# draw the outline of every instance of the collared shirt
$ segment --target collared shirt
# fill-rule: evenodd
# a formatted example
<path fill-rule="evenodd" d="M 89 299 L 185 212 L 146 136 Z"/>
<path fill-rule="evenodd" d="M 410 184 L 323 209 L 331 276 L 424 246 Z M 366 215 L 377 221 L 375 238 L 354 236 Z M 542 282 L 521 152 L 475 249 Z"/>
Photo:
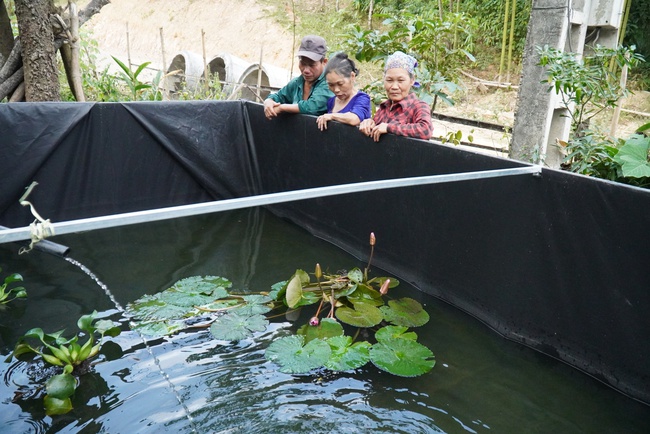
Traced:
<path fill-rule="evenodd" d="M 301 75 L 293 79 L 277 92 L 269 95 L 268 97 L 276 102 L 283 104 L 298 104 L 299 109 L 301 114 L 321 115 L 327 112 L 327 101 L 334 95 L 329 89 L 324 74 L 321 74 L 316 81 L 312 85 L 310 94 L 307 100 L 303 100 L 303 92 L 305 80 Z"/>
<path fill-rule="evenodd" d="M 375 124 L 388 123 L 387 131 L 393 134 L 412 137 L 426 140 L 430 140 L 433 129 L 430 112 L 430 108 L 427 103 L 418 99 L 415 93 L 410 93 L 407 97 L 397 103 L 393 103 L 390 99 L 381 103 L 373 118 Z"/>

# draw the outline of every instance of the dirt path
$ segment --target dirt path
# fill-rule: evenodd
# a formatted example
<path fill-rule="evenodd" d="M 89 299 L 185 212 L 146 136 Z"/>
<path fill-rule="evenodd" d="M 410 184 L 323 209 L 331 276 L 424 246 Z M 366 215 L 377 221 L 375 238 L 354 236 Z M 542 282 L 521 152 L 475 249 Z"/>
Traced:
<path fill-rule="evenodd" d="M 83 27 L 87 30 L 92 30 L 92 36 L 98 43 L 104 65 L 111 63 L 110 54 L 126 63 L 128 59 L 127 38 L 127 28 L 132 63 L 137 65 L 150 60 L 152 68 L 161 69 L 163 65 L 163 53 L 161 39 L 161 27 L 167 66 L 180 51 L 189 50 L 203 57 L 202 29 L 205 33 L 205 49 L 208 62 L 217 55 L 226 52 L 252 63 L 259 61 L 262 48 L 264 61 L 286 69 L 290 68 L 293 42 L 292 33 L 280 27 L 270 15 L 269 10 L 260 7 L 256 0 L 175 0 L 171 1 L 157 0 L 113 0 Z"/>

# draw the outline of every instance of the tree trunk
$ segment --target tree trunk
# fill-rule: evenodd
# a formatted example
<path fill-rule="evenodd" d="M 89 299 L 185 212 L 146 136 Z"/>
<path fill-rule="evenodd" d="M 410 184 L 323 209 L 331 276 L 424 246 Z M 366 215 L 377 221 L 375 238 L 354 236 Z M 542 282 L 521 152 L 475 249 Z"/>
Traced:
<path fill-rule="evenodd" d="M 13 47 L 14 38 L 8 13 L 4 0 L 0 1 L 0 66 L 1 68 L 8 57 Z"/>
<path fill-rule="evenodd" d="M 58 78 L 58 69 L 51 17 L 54 12 L 53 0 L 15 0 L 15 7 L 22 47 L 25 82 L 25 97 L 27 101 L 60 101 L 60 90 Z"/>

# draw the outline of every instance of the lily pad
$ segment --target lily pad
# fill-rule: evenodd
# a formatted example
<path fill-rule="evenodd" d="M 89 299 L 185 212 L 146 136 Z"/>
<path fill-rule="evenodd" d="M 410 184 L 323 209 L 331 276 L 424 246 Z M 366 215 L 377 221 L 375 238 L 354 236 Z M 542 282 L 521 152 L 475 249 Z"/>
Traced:
<path fill-rule="evenodd" d="M 430 371 L 435 364 L 435 359 L 433 353 L 426 347 L 417 342 L 408 339 L 396 338 L 388 338 L 372 346 L 370 350 L 370 358 L 373 364 L 380 369 L 395 375 L 406 377 L 412 377 L 421 375 Z"/>
<path fill-rule="evenodd" d="M 289 308 L 295 308 L 298 304 L 302 298 L 303 291 L 302 290 L 302 284 L 299 275 L 295 274 L 289 282 L 287 286 L 286 293 L 286 302 Z"/>
<path fill-rule="evenodd" d="M 371 303 L 376 306 L 380 306 L 384 305 L 384 301 L 381 295 L 378 291 L 374 289 L 369 286 L 363 284 L 359 284 L 354 292 L 347 296 L 348 300 L 354 303 L 362 302 Z"/>
<path fill-rule="evenodd" d="M 375 334 L 375 339 L 379 342 L 389 339 L 394 338 L 399 338 L 417 341 L 417 334 L 414 332 L 408 332 L 408 327 L 396 326 L 385 326 L 378 330 Z"/>
<path fill-rule="evenodd" d="M 330 318 L 326 318 L 321 320 L 318 326 L 313 326 L 309 324 L 306 324 L 299 328 L 296 333 L 305 337 L 305 342 L 308 342 L 314 339 L 326 339 L 332 337 L 343 335 L 344 331 L 342 325 L 336 320 Z"/>
<path fill-rule="evenodd" d="M 147 336 L 154 337 L 160 337 L 170 335 L 179 331 L 186 327 L 184 325 L 181 321 L 173 321 L 162 321 L 146 322 L 134 324 L 131 325 L 131 329 Z"/>
<path fill-rule="evenodd" d="M 141 300 L 127 306 L 127 314 L 132 315 L 135 320 L 148 321 L 156 320 L 161 321 L 170 319 L 181 318 L 194 309 L 193 307 L 186 307 L 178 306 L 164 302 L 156 297 L 146 296 L 139 299 Z"/>
<path fill-rule="evenodd" d="M 386 321 L 396 325 L 408 327 L 417 327 L 426 324 L 429 320 L 429 316 L 420 303 L 410 298 L 403 298 L 398 300 L 391 300 L 388 302 L 388 306 L 383 306 L 380 308 Z"/>
<path fill-rule="evenodd" d="M 336 317 L 341 321 L 347 324 L 358 327 L 372 327 L 380 323 L 383 319 L 382 312 L 372 304 L 359 302 L 354 304 L 354 309 L 347 307 L 340 307 L 335 312 Z"/>
<path fill-rule="evenodd" d="M 362 283 L 363 281 L 364 276 L 362 271 L 358 268 L 354 268 L 348 272 L 348 278 L 352 281 L 358 284 L 358 283 Z"/>
<path fill-rule="evenodd" d="M 366 364 L 370 359 L 369 351 L 371 346 L 369 342 L 363 341 L 352 344 L 352 338 L 349 336 L 336 336 L 326 340 L 332 351 L 330 358 L 325 364 L 325 367 L 334 371 L 346 371 L 356 369 Z"/>
<path fill-rule="evenodd" d="M 178 281 L 170 288 L 178 292 L 197 294 L 202 294 L 211 295 L 213 299 L 224 298 L 228 296 L 227 288 L 231 288 L 232 284 L 229 280 L 218 276 L 192 276 Z"/>
<path fill-rule="evenodd" d="M 267 313 L 273 309 L 268 305 L 272 301 L 270 297 L 261 295 L 248 295 L 241 298 L 247 303 L 243 305 L 232 309 L 230 313 L 236 313 L 240 315 L 246 315 L 250 316 L 255 315 L 261 315 Z"/>
<path fill-rule="evenodd" d="M 247 316 L 234 313 L 229 313 L 216 319 L 210 327 L 210 331 L 214 338 L 222 340 L 233 341 L 237 341 L 251 337 L 254 332 L 260 332 L 265 330 L 269 322 L 263 315 L 257 315 Z"/>
<path fill-rule="evenodd" d="M 305 373 L 324 365 L 330 357 L 331 353 L 330 345 L 325 341 L 318 339 L 312 340 L 303 346 L 304 341 L 304 337 L 300 335 L 294 335 L 285 337 L 279 339 L 270 344 L 265 353 L 266 359 L 280 365 L 280 371 L 284 373 L 296 374 Z"/>
<path fill-rule="evenodd" d="M 181 292 L 173 290 L 167 290 L 159 294 L 159 301 L 172 305 L 183 307 L 193 308 L 195 306 L 201 306 L 210 303 L 215 300 L 215 297 L 210 294 L 206 294 L 197 292 Z"/>
<path fill-rule="evenodd" d="M 161 300 L 157 297 L 149 296 L 145 296 L 134 303 L 127 306 L 127 313 L 133 316 L 134 319 L 143 321 L 160 320 L 164 320 L 181 318 L 194 309 L 191 307 L 184 307 L 171 304 Z"/>

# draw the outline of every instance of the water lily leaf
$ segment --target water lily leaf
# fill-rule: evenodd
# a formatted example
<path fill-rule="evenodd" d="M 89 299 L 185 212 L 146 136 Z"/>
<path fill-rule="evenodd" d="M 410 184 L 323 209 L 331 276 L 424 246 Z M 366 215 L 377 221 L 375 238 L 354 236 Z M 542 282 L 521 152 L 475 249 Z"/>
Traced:
<path fill-rule="evenodd" d="M 359 284 L 356 290 L 348 296 L 348 300 L 354 303 L 361 302 L 371 303 L 376 306 L 380 306 L 385 305 L 381 295 L 378 291 L 374 289 L 369 286 L 363 284 Z"/>
<path fill-rule="evenodd" d="M 305 337 L 305 342 L 308 342 L 314 339 L 326 339 L 331 337 L 343 335 L 344 331 L 342 325 L 336 320 L 330 318 L 326 318 L 321 320 L 318 326 L 311 326 L 310 324 L 306 324 L 299 328 L 296 333 Z"/>
<path fill-rule="evenodd" d="M 388 302 L 388 306 L 383 306 L 380 308 L 386 321 L 396 325 L 408 327 L 418 327 L 426 324 L 429 320 L 429 314 L 425 311 L 420 303 L 410 298 L 404 298 L 396 300 L 391 300 Z"/>
<path fill-rule="evenodd" d="M 318 339 L 312 340 L 303 346 L 304 341 L 304 337 L 300 335 L 293 335 L 278 339 L 270 344 L 265 353 L 266 359 L 280 365 L 280 372 L 294 374 L 305 373 L 324 365 L 330 357 L 331 353 L 330 345 L 325 341 Z"/>
<path fill-rule="evenodd" d="M 358 268 L 354 268 L 348 272 L 348 278 L 352 281 L 358 284 L 358 283 L 362 283 L 363 281 L 364 276 L 362 271 Z"/>
<path fill-rule="evenodd" d="M 62 400 L 68 398 L 74 394 L 77 384 L 75 378 L 68 373 L 51 376 L 46 382 L 45 385 L 48 396 Z"/>
<path fill-rule="evenodd" d="M 407 332 L 408 327 L 396 326 L 385 326 L 378 330 L 375 334 L 375 339 L 379 342 L 389 339 L 394 338 L 399 338 L 417 341 L 417 334 L 414 332 Z"/>
<path fill-rule="evenodd" d="M 222 300 L 217 300 L 213 302 L 202 306 L 204 308 L 210 310 L 216 310 L 229 309 L 236 305 L 240 304 L 240 301 L 232 299 L 228 299 L 226 300 L 220 299 Z"/>
<path fill-rule="evenodd" d="M 250 316 L 259 314 L 263 314 L 267 313 L 272 310 L 271 306 L 269 304 L 273 300 L 269 297 L 264 295 L 255 294 L 253 295 L 242 296 L 242 300 L 246 302 L 246 303 L 238 307 L 232 309 L 229 313 L 235 313 L 241 315 L 245 315 Z"/>
<path fill-rule="evenodd" d="M 148 322 L 131 325 L 131 329 L 139 332 L 143 335 L 154 337 L 158 337 L 170 335 L 185 328 L 183 323 L 179 321 L 158 321 L 154 322 Z"/>
<path fill-rule="evenodd" d="M 72 410 L 72 406 L 70 398 L 60 399 L 52 397 L 46 395 L 44 398 L 44 405 L 46 412 L 48 416 L 65 414 Z"/>
<path fill-rule="evenodd" d="M 286 289 L 287 281 L 281 281 L 276 283 L 271 286 L 271 290 L 269 293 L 269 297 L 274 300 L 278 300 L 276 301 L 282 300 L 286 292 Z"/>
<path fill-rule="evenodd" d="M 174 290 L 178 292 L 194 294 L 203 294 L 212 296 L 213 299 L 224 298 L 229 295 L 227 288 L 231 288 L 232 284 L 229 280 L 218 276 L 194 276 L 182 279 L 176 282 L 170 289 Z"/>
<path fill-rule="evenodd" d="M 262 315 L 257 315 L 247 316 L 234 313 L 229 313 L 216 319 L 211 326 L 210 331 L 215 339 L 231 341 L 237 341 L 245 339 L 252 336 L 254 332 L 260 332 L 265 330 L 268 325 L 268 320 Z"/>
<path fill-rule="evenodd" d="M 301 280 L 297 274 L 292 277 L 287 286 L 286 293 L 286 301 L 287 305 L 291 308 L 295 308 L 298 304 L 302 298 L 303 294 Z"/>
<path fill-rule="evenodd" d="M 406 377 L 412 377 L 420 375 L 430 371 L 435 364 L 435 359 L 433 353 L 426 347 L 417 342 L 408 339 L 396 338 L 388 338 L 374 345 L 370 348 L 370 358 L 373 364 L 380 369 L 395 375 Z"/>
<path fill-rule="evenodd" d="M 173 305 L 178 306 L 192 308 L 195 306 L 201 306 L 210 303 L 215 300 L 215 297 L 209 294 L 194 292 L 181 292 L 174 290 L 167 290 L 159 294 L 159 301 Z"/>
<path fill-rule="evenodd" d="M 324 367 L 334 371 L 344 371 L 356 369 L 366 364 L 370 359 L 369 351 L 371 346 L 369 342 L 363 341 L 352 344 L 352 338 L 349 336 L 338 336 L 327 339 L 327 342 L 330 346 L 332 352 L 330 357 Z"/>
<path fill-rule="evenodd" d="M 185 307 L 167 303 L 155 297 L 149 296 L 145 296 L 140 299 L 145 301 L 137 301 L 134 303 L 128 305 L 126 310 L 128 314 L 132 315 L 135 319 L 144 321 L 157 320 L 166 320 L 170 319 L 181 318 L 189 312 L 193 310 L 193 307 Z"/>
<path fill-rule="evenodd" d="M 371 303 L 364 303 L 358 302 L 354 304 L 354 308 L 344 307 L 338 308 L 335 312 L 336 317 L 341 321 L 347 324 L 358 327 L 372 327 L 378 324 L 384 319 L 381 311 Z"/>

